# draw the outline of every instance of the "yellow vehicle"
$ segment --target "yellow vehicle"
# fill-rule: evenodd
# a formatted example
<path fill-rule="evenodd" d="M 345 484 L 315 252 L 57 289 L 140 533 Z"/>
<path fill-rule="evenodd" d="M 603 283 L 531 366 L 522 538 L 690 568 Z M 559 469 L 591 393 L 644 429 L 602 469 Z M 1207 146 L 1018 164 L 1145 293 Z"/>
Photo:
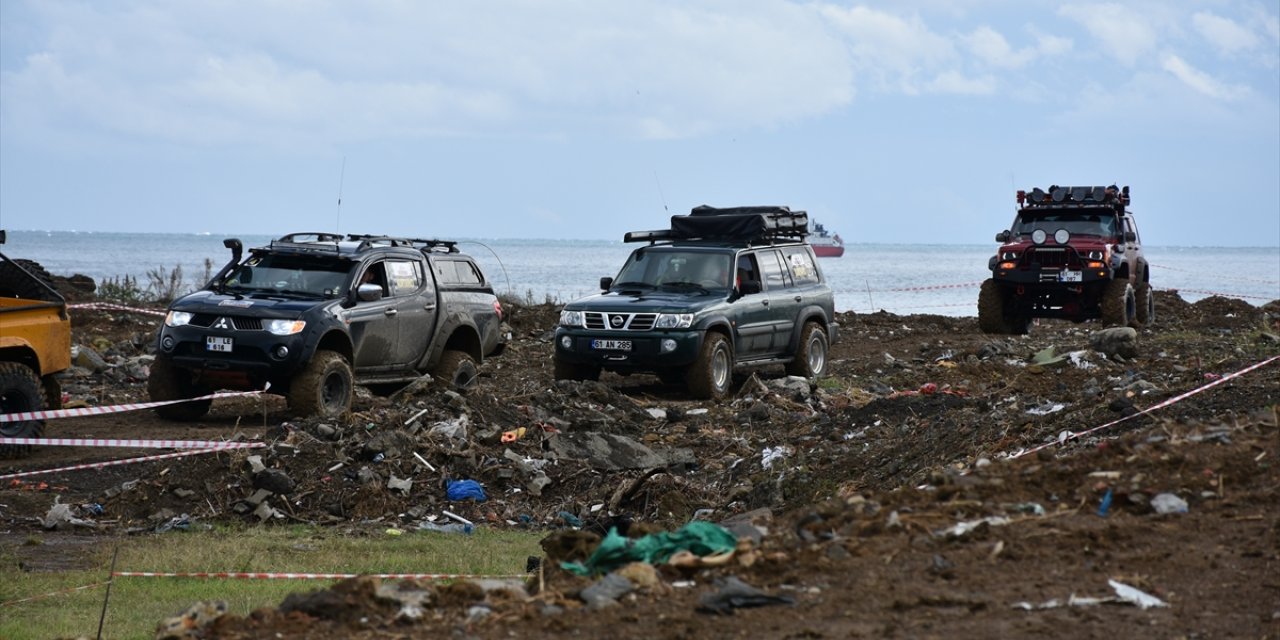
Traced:
<path fill-rule="evenodd" d="M 56 375 L 71 366 L 70 348 L 71 342 L 70 322 L 64 298 L 48 283 L 36 275 L 39 271 L 23 261 L 12 260 L 0 252 L 0 415 L 61 408 L 61 385 Z M 24 438 L 41 437 L 44 425 L 42 420 L 0 421 L 0 436 Z M 0 456 L 17 457 L 29 453 L 30 445 L 0 444 Z M 5 233 L 0 229 L 0 244 L 4 243 Z"/>

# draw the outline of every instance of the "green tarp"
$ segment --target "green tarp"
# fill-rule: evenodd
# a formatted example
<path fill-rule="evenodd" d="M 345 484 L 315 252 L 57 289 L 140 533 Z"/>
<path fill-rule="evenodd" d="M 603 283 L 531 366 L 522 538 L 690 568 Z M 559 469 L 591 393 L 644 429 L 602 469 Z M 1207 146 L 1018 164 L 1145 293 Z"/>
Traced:
<path fill-rule="evenodd" d="M 576 574 L 585 576 L 602 574 L 635 561 L 651 564 L 661 564 L 677 552 L 687 550 L 699 557 L 721 554 L 735 549 L 737 541 L 733 533 L 715 524 L 703 521 L 693 521 L 671 533 L 665 532 L 649 535 L 636 539 L 626 538 L 611 528 L 594 553 L 584 563 L 562 562 L 561 567 Z"/>

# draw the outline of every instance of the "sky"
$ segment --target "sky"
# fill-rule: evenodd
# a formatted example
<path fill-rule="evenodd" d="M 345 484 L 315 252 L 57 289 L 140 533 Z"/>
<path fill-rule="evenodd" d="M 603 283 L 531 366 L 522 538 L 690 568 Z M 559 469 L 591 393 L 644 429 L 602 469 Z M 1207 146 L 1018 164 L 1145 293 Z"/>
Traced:
<path fill-rule="evenodd" d="M 756 0 L 652 0 L 626 3 L 585 0 L 379 0 L 1 1 L 0 6 L 0 226 L 7 229 L 242 234 L 330 231 L 434 237 L 620 240 L 625 231 L 660 228 L 694 206 L 785 205 L 805 211 L 849 242 L 983 244 L 1010 225 L 1017 189 L 1058 185 L 1128 185 L 1143 241 L 1158 246 L 1280 246 L 1280 8 L 1274 0 L 1162 0 L 1104 3 L 1019 0 L 939 0 L 863 2 Z"/>

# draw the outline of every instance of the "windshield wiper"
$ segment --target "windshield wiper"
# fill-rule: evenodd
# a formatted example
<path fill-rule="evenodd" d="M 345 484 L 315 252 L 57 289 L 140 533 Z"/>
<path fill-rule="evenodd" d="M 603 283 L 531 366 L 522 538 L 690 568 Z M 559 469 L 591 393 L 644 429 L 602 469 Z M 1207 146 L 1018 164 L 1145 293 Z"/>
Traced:
<path fill-rule="evenodd" d="M 696 289 L 704 293 L 711 293 L 706 287 L 695 282 L 678 281 L 674 282 L 663 283 L 661 286 L 682 289 Z"/>
<path fill-rule="evenodd" d="M 615 283 L 611 286 L 615 289 L 633 289 L 635 288 L 652 289 L 656 288 L 652 284 L 640 281 L 626 281 L 628 282 Z"/>

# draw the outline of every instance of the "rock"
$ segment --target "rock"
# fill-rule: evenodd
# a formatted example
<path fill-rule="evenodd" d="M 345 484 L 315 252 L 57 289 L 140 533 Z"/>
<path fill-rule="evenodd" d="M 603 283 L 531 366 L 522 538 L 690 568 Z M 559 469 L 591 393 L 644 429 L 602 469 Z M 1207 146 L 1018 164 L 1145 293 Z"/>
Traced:
<path fill-rule="evenodd" d="M 267 469 L 253 475 L 253 486 L 257 489 L 264 489 L 274 494 L 286 495 L 292 492 L 296 485 L 293 479 L 286 472 L 276 469 Z"/>
<path fill-rule="evenodd" d="M 370 460 L 376 458 L 378 454 L 382 454 L 384 459 L 389 458 L 394 459 L 406 455 L 413 450 L 415 443 L 412 436 L 403 431 L 395 430 L 380 431 L 363 444 L 361 448 L 361 457 Z"/>
<path fill-rule="evenodd" d="M 800 400 L 804 400 L 810 398 L 811 388 L 810 381 L 806 378 L 799 376 L 788 376 L 784 378 L 772 380 L 767 385 L 778 390 L 784 394 Z"/>
<path fill-rule="evenodd" d="M 194 604 L 181 614 L 166 619 L 158 625 L 155 637 L 158 640 L 185 640 L 205 637 L 204 629 L 213 621 L 227 613 L 229 607 L 225 601 L 201 601 Z"/>
<path fill-rule="evenodd" d="M 677 449 L 664 453 L 660 453 L 632 439 L 613 433 L 583 432 L 562 434 L 550 441 L 552 450 L 562 459 L 583 460 L 594 468 L 606 470 L 648 469 L 693 462 L 693 452 L 687 449 Z"/>
<path fill-rule="evenodd" d="M 90 347 L 85 345 L 79 345 L 73 364 L 77 366 L 88 370 L 94 373 L 101 373 L 110 367 L 102 356 L 97 351 Z"/>
<path fill-rule="evenodd" d="M 387 483 L 388 490 L 400 492 L 403 495 L 407 495 L 410 493 L 413 483 L 412 479 L 404 478 L 406 479 L 398 478 L 393 473 Z"/>
<path fill-rule="evenodd" d="M 587 604 L 589 609 L 599 609 L 616 604 L 616 599 L 633 591 L 635 587 L 629 579 L 615 572 L 611 572 L 595 583 L 585 588 L 579 593 L 579 597 Z"/>
<path fill-rule="evenodd" d="M 252 474 L 256 474 L 266 470 L 266 468 L 262 460 L 262 455 L 251 455 L 246 458 L 246 462 L 250 465 Z"/>
<path fill-rule="evenodd" d="M 1130 327 L 1115 327 L 1095 331 L 1089 338 L 1091 347 L 1095 350 L 1112 357 L 1119 356 L 1123 358 L 1132 358 L 1138 356 L 1137 339 L 1137 331 Z"/>

